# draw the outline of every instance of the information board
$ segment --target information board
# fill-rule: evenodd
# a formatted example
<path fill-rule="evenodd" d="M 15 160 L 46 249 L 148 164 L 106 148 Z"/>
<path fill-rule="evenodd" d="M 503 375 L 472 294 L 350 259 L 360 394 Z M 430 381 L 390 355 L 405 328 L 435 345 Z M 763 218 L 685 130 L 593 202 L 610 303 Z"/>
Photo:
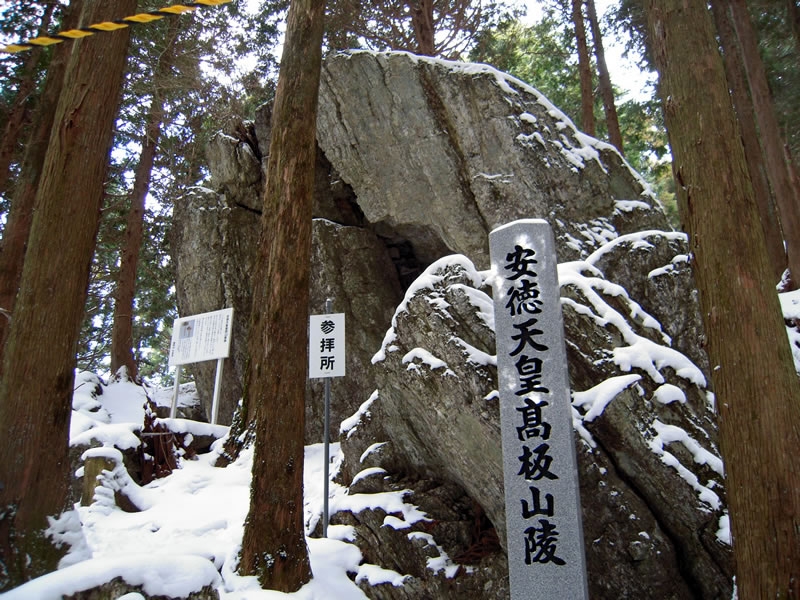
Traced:
<path fill-rule="evenodd" d="M 228 357 L 230 348 L 233 309 L 229 308 L 216 311 L 180 318 L 174 321 L 169 356 L 169 366 L 174 366 Z"/>

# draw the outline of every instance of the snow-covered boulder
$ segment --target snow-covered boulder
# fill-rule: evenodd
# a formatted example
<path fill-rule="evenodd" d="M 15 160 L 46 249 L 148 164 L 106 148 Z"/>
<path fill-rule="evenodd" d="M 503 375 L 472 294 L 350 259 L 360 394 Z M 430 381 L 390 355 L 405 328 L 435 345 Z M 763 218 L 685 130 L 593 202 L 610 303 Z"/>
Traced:
<path fill-rule="evenodd" d="M 731 593 L 730 551 L 722 482 L 723 468 L 716 442 L 713 401 L 703 369 L 676 348 L 659 321 L 639 304 L 620 283 L 609 279 L 595 266 L 602 259 L 609 271 L 619 270 L 632 252 L 646 254 L 636 264 L 663 263 L 637 273 L 641 278 L 684 277 L 688 265 L 674 258 L 686 252 L 684 235 L 653 231 L 604 245 L 586 260 L 560 264 L 559 271 L 569 360 L 590 592 L 592 597 L 725 598 Z M 376 493 L 404 486 L 414 490 L 413 503 L 427 505 L 427 490 L 452 485 L 475 503 L 471 514 L 485 512 L 493 524 L 505 524 L 492 303 L 482 274 L 462 255 L 439 260 L 411 287 L 396 312 L 382 346 L 373 359 L 381 373 L 377 391 L 345 427 L 340 441 L 344 459 L 340 477 L 356 489 Z M 375 527 L 376 514 L 342 516 L 356 528 L 387 568 L 396 568 L 399 545 L 409 548 L 391 529 Z M 444 576 L 427 573 L 414 577 L 435 597 Z M 440 541 L 449 556 L 462 555 L 477 541 Z M 654 308 L 681 303 L 689 290 L 676 288 L 677 297 L 665 293 Z M 404 591 L 386 587 L 380 597 L 405 598 Z M 488 563 L 491 549 L 478 546 L 479 565 Z M 494 580 L 496 593 L 485 598 L 505 598 L 508 590 Z M 428 523 L 422 522 L 403 533 L 430 532 Z M 485 584 L 488 570 L 478 569 L 474 575 Z M 645 282 L 637 279 L 630 287 L 646 290 Z M 438 524 L 440 518 L 435 509 L 427 517 Z M 496 536 L 505 545 L 502 525 Z"/>

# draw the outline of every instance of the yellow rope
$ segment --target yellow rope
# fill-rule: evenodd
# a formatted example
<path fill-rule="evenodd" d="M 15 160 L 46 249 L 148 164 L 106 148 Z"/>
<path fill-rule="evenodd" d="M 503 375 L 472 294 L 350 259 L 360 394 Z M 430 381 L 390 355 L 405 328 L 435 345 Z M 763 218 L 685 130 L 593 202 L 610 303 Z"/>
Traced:
<path fill-rule="evenodd" d="M 78 39 L 92 35 L 98 32 L 109 32 L 125 28 L 132 24 L 144 24 L 159 20 L 167 16 L 178 15 L 191 12 L 202 6 L 216 6 L 231 2 L 231 0 L 195 0 L 189 3 L 171 5 L 156 10 L 125 17 L 119 20 L 102 22 L 77 29 L 71 29 L 47 36 L 39 36 L 26 41 L 8 45 L 0 49 L 0 52 L 13 53 L 21 52 L 39 46 L 48 46 L 70 40 Z"/>

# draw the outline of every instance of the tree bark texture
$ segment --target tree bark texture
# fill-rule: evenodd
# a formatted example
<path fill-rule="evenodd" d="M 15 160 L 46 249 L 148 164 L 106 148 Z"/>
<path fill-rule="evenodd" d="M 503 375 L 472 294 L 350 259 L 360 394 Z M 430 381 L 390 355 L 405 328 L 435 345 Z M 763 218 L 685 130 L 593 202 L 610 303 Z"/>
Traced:
<path fill-rule="evenodd" d="M 689 232 L 694 271 L 700 294 L 719 419 L 721 451 L 724 459 L 739 599 L 797 598 L 800 593 L 800 463 L 797 452 L 800 442 L 800 392 L 782 317 L 770 275 L 770 265 L 722 63 L 707 5 L 701 0 L 647 0 L 648 28 L 659 74 L 682 219 Z"/>
<path fill-rule="evenodd" d="M 122 367 L 126 367 L 128 378 L 135 379 L 139 373 L 133 350 L 133 323 L 139 255 L 143 240 L 144 218 L 145 205 L 158 146 L 164 114 L 164 99 L 159 89 L 170 75 L 175 49 L 179 20 L 172 18 L 169 24 L 166 41 L 167 45 L 154 69 L 153 82 L 154 88 L 144 133 L 141 142 L 142 147 L 135 173 L 124 237 L 120 253 L 120 268 L 116 285 L 111 345 L 111 371 L 114 375 Z"/>
<path fill-rule="evenodd" d="M 590 59 L 586 36 L 585 24 L 583 16 L 583 0 L 572 0 L 572 20 L 575 28 L 578 59 L 578 65 L 580 77 L 581 101 L 581 125 L 584 132 L 592 136 L 596 135 L 594 112 L 594 99 Z"/>
<path fill-rule="evenodd" d="M 598 85 L 604 108 L 608 133 L 610 143 L 624 156 L 623 144 L 619 122 L 615 104 L 614 94 L 605 57 L 600 26 L 596 11 L 594 0 L 586 0 L 587 12 L 592 34 L 598 73 Z"/>
<path fill-rule="evenodd" d="M 787 260 L 783 235 L 774 196 L 772 193 L 766 176 L 756 123 L 753 104 L 749 92 L 740 48 L 727 9 L 728 3 L 714 0 L 711 4 L 717 31 L 723 51 L 724 65 L 732 100 L 741 130 L 743 146 L 754 193 L 760 216 L 772 268 L 773 279 L 776 284 L 780 281 L 787 267 Z"/>
<path fill-rule="evenodd" d="M 291 592 L 298 589 L 312 577 L 304 532 L 303 483 L 305 394 L 307 374 L 308 321 L 316 122 L 325 0 L 293 0 L 290 9 L 273 115 L 261 236 L 253 282 L 253 300 L 248 347 L 249 357 L 243 401 L 255 419 L 255 436 L 250 510 L 246 520 L 240 560 L 240 573 L 257 576 L 263 588 Z"/>
<path fill-rule="evenodd" d="M 17 94 L 8 112 L 6 125 L 0 140 L 0 192 L 7 192 L 10 173 L 10 166 L 20 144 L 20 138 L 24 127 L 29 121 L 29 100 L 37 85 L 37 69 L 45 48 L 38 46 L 29 51 L 21 71 L 21 79 Z M 47 35 L 56 3 L 50 3 L 45 6 L 45 11 L 42 17 L 38 35 Z"/>
<path fill-rule="evenodd" d="M 129 33 L 127 29 L 74 42 L 36 195 L 34 214 L 22 278 L 6 346 L 0 394 L 0 552 L 3 590 L 54 569 L 61 553 L 44 537 L 49 517 L 58 515 L 67 506 L 69 477 L 68 442 L 77 340 L 84 307 L 114 121 L 118 106 Z M 136 0 L 87 0 L 81 19 L 82 23 L 119 19 L 136 9 Z"/>
<path fill-rule="evenodd" d="M 436 51 L 433 6 L 433 0 L 415 0 L 407 3 L 410 13 L 412 26 L 417 43 L 417 53 L 423 55 L 434 56 Z"/>
<path fill-rule="evenodd" d="M 7 334 L 19 287 L 34 208 L 34 202 L 51 133 L 56 109 L 60 96 L 67 64 L 72 51 L 71 43 L 63 43 L 56 46 L 47 73 L 42 94 L 37 106 L 33 128 L 24 152 L 21 173 L 16 184 L 0 248 L 0 307 L 4 312 L 0 319 L 0 376 L 2 376 L 2 362 Z M 83 0 L 72 0 L 64 13 L 64 28 L 76 28 L 81 13 Z"/>
<path fill-rule="evenodd" d="M 800 180 L 792 162 L 785 151 L 785 146 L 776 115 L 763 63 L 759 52 L 757 38 L 745 0 L 728 0 L 723 4 L 729 7 L 742 55 L 759 134 L 758 138 L 762 149 L 767 177 L 772 187 L 778 209 L 786 246 L 789 269 L 795 288 L 800 280 Z"/>

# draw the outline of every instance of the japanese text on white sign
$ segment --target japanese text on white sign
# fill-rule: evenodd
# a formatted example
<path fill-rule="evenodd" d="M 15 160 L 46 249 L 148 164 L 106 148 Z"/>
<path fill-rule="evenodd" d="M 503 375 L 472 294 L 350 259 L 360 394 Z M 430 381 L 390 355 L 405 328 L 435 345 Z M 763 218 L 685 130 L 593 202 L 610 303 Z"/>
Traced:
<path fill-rule="evenodd" d="M 341 377 L 345 375 L 345 315 L 340 313 L 321 315 L 311 315 L 310 320 L 309 343 L 309 378 Z"/>
<path fill-rule="evenodd" d="M 181 318 L 174 320 L 169 356 L 169 366 L 180 365 L 228 357 L 230 348 L 233 309 L 229 308 L 211 312 Z"/>

